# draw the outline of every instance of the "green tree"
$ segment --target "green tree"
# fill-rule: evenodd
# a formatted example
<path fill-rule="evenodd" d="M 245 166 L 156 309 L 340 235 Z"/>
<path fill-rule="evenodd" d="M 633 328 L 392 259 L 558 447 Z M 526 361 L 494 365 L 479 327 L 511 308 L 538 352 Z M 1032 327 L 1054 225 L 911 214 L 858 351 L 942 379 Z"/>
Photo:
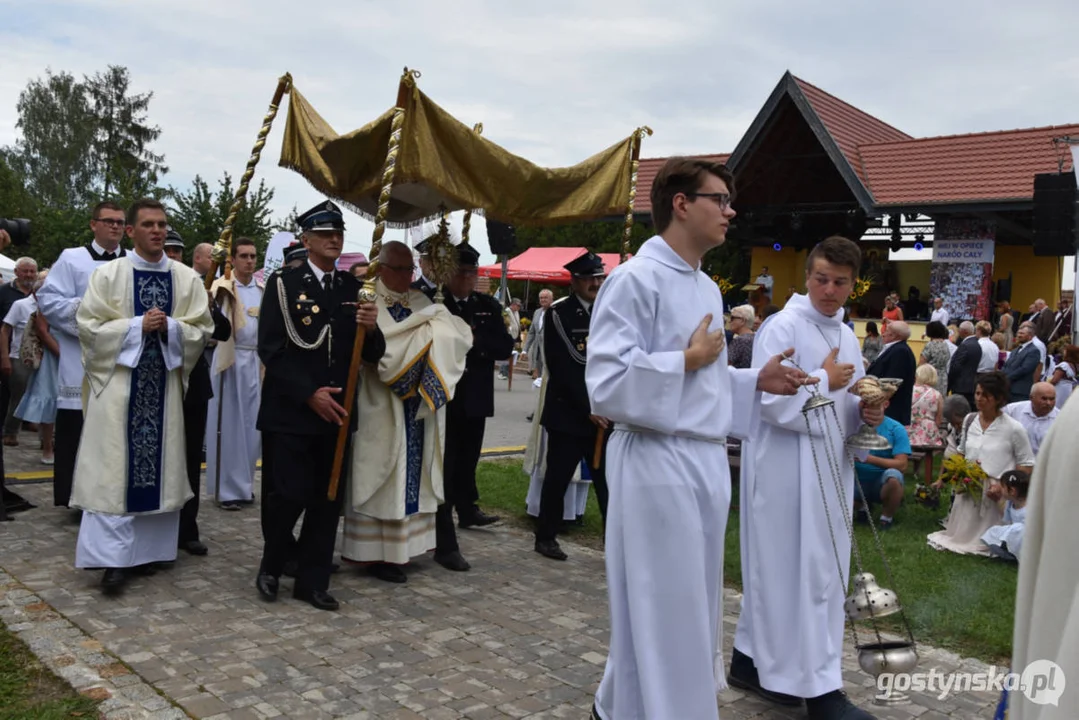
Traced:
<path fill-rule="evenodd" d="M 150 151 L 149 146 L 161 136 L 161 128 L 147 124 L 148 109 L 153 92 L 129 95 L 130 77 L 127 67 L 110 65 L 106 71 L 96 73 L 85 81 L 87 94 L 91 101 L 94 120 L 93 164 L 100 184 L 102 198 L 117 195 L 129 200 L 153 194 L 160 177 L 168 172 L 163 156 Z"/>
<path fill-rule="evenodd" d="M 229 214 L 235 195 L 231 177 L 226 171 L 219 182 L 217 191 L 211 191 L 208 183 L 197 174 L 190 189 L 183 191 L 172 188 L 168 191 L 170 225 L 183 237 L 186 249 L 190 251 L 200 242 L 215 243 L 219 238 Z M 267 244 L 277 225 L 274 221 L 270 207 L 274 194 L 273 189 L 266 186 L 261 179 L 257 187 L 249 188 L 233 227 L 232 238 L 249 237 L 255 242 L 261 264 Z"/>
<path fill-rule="evenodd" d="M 45 78 L 32 80 L 20 94 L 17 105 L 18 117 L 16 128 L 22 133 L 14 146 L 5 149 L 3 153 L 9 165 L 21 179 L 29 193 L 42 205 L 57 208 L 89 205 L 94 195 L 94 180 L 93 149 L 96 123 L 86 86 L 69 73 L 54 74 L 48 69 Z"/>

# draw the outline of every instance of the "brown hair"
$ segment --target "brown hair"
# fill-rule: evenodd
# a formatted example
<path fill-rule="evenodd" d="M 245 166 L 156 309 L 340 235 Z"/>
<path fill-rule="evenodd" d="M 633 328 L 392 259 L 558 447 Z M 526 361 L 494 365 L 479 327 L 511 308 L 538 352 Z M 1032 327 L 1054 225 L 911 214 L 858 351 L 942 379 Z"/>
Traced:
<path fill-rule="evenodd" d="M 856 243 L 842 236 L 830 236 L 816 245 L 809 253 L 806 260 L 806 273 L 812 269 L 814 261 L 819 257 L 831 264 L 851 268 L 853 277 L 857 278 L 861 270 L 862 258 L 861 250 Z"/>
<path fill-rule="evenodd" d="M 102 201 L 95 205 L 92 211 L 92 220 L 98 220 L 100 215 L 100 211 L 106 209 L 124 212 L 124 210 L 118 203 L 111 201 Z"/>
<path fill-rule="evenodd" d="M 1063 349 L 1062 356 L 1062 360 L 1074 365 L 1079 363 L 1079 346 L 1068 344 Z"/>
<path fill-rule="evenodd" d="M 657 234 L 665 231 L 671 224 L 673 213 L 673 200 L 676 195 L 693 193 L 700 189 L 707 174 L 715 175 L 725 182 L 732 197 L 735 193 L 733 173 L 722 163 L 698 158 L 682 157 L 672 157 L 667 160 L 656 175 L 650 193 L 653 223 Z"/>
<path fill-rule="evenodd" d="M 246 237 L 240 237 L 232 243 L 231 252 L 231 256 L 235 259 L 239 246 L 250 246 L 255 247 L 257 256 L 257 247 L 253 239 Z"/>
<path fill-rule="evenodd" d="M 984 395 L 994 398 L 1001 409 L 1007 403 L 1010 391 L 1010 381 L 1004 373 L 999 371 L 990 371 L 977 376 L 976 383 L 976 387 L 980 387 Z"/>
<path fill-rule="evenodd" d="M 127 210 L 126 221 L 127 225 L 134 226 L 138 217 L 138 213 L 144 209 L 151 209 L 160 210 L 166 212 L 164 205 L 157 200 L 150 198 L 143 198 L 134 202 Z"/>

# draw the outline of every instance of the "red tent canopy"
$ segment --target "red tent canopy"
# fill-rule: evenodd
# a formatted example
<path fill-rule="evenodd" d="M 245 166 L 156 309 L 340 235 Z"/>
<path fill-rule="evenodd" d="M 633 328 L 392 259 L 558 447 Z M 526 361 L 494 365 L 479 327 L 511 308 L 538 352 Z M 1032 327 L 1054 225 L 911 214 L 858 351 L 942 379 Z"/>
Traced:
<path fill-rule="evenodd" d="M 568 285 L 570 281 L 570 274 L 563 266 L 588 251 L 582 247 L 533 247 L 508 260 L 507 275 L 509 280 L 525 280 L 557 285 Z M 502 267 L 500 263 L 478 268 L 479 277 L 501 278 Z M 618 253 L 600 253 L 599 255 L 608 273 L 621 262 Z"/>

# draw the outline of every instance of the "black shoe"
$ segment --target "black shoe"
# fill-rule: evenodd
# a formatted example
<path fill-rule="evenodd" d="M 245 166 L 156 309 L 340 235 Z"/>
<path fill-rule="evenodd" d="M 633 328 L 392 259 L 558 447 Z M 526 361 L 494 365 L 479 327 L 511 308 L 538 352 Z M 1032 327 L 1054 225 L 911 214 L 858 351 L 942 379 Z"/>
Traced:
<path fill-rule="evenodd" d="M 403 583 L 407 582 L 407 577 L 401 566 L 394 564 L 382 562 L 372 564 L 369 568 L 370 574 L 379 579 L 393 583 Z"/>
<path fill-rule="evenodd" d="M 445 568 L 455 571 L 468 571 L 471 566 L 457 549 L 450 552 L 440 554 L 436 551 L 434 555 L 434 560 Z"/>
<path fill-rule="evenodd" d="M 330 574 L 336 574 L 340 571 L 341 565 L 337 563 L 331 563 L 330 570 Z"/>
<path fill-rule="evenodd" d="M 296 578 L 298 571 L 298 561 L 294 560 L 289 560 L 284 563 L 282 573 L 285 577 Z"/>
<path fill-rule="evenodd" d="M 331 611 L 335 611 L 339 609 L 339 602 L 331 595 L 327 591 L 317 590 L 309 590 L 297 585 L 293 591 L 293 598 L 307 602 L 317 609 Z"/>
<path fill-rule="evenodd" d="M 270 602 L 276 601 L 278 592 L 279 582 L 277 578 L 267 573 L 260 573 L 257 577 L 255 586 L 263 600 Z"/>
<path fill-rule="evenodd" d="M 194 556 L 204 556 L 208 554 L 208 547 L 199 540 L 190 540 L 179 543 L 179 548 Z"/>
<path fill-rule="evenodd" d="M 855 706 L 842 690 L 837 690 L 818 697 L 806 699 L 807 716 L 809 720 L 876 720 L 875 716 Z"/>
<path fill-rule="evenodd" d="M 102 590 L 107 594 L 114 594 L 120 591 L 126 583 L 127 579 L 127 574 L 123 569 L 115 568 L 110 568 L 105 570 L 101 582 Z"/>
<path fill-rule="evenodd" d="M 156 563 L 148 563 L 141 565 L 131 567 L 128 572 L 133 575 L 144 576 L 148 577 L 156 574 L 158 570 Z"/>
<path fill-rule="evenodd" d="M 222 502 L 220 506 L 223 509 L 227 511 L 238 511 L 242 510 L 242 506 L 241 502 L 237 501 L 229 501 L 225 502 Z"/>
<path fill-rule="evenodd" d="M 601 720 L 596 707 L 595 702 L 592 707 L 591 715 L 590 716 L 590 720 Z"/>
<path fill-rule="evenodd" d="M 549 558 L 557 560 L 564 561 L 569 557 L 566 554 L 560 547 L 557 540 L 544 541 L 536 540 L 534 547 L 535 551 Z"/>
<path fill-rule="evenodd" d="M 472 511 L 464 514 L 458 513 L 459 520 L 458 524 L 460 528 L 465 529 L 475 527 L 484 527 L 495 523 L 499 521 L 500 517 L 483 513 L 478 507 L 473 507 Z"/>
<path fill-rule="evenodd" d="M 778 704 L 792 707 L 801 705 L 802 699 L 794 696 L 767 690 L 760 685 L 758 673 L 752 658 L 734 648 L 728 676 L 728 683 L 733 687 L 743 690 L 753 692 L 765 699 Z"/>

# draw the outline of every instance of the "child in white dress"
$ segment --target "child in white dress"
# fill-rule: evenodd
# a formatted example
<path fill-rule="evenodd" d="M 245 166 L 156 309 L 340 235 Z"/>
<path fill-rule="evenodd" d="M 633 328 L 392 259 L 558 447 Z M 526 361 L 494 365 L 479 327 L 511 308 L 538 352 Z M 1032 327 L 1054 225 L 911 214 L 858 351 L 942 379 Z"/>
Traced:
<path fill-rule="evenodd" d="M 1029 489 L 1030 477 L 1020 470 L 1012 470 L 1003 474 L 1001 480 L 1007 501 L 1005 507 L 1002 523 L 989 528 L 982 536 L 982 541 L 987 545 L 992 556 L 1005 560 L 1017 562 L 1020 554 L 1025 522 L 1027 496 Z"/>

